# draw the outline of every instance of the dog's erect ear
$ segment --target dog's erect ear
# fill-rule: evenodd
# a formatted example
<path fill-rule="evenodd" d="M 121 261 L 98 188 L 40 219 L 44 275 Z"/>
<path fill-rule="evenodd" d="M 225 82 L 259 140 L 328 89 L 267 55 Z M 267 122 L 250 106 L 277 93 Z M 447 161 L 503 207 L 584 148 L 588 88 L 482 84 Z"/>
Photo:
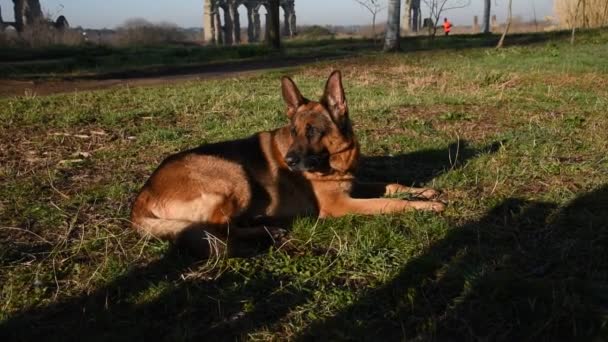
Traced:
<path fill-rule="evenodd" d="M 348 110 L 344 90 L 342 83 L 340 71 L 336 70 L 330 76 L 326 84 L 324 94 L 322 100 L 323 104 L 326 106 L 335 122 L 340 124 L 348 119 Z"/>
<path fill-rule="evenodd" d="M 290 118 L 296 113 L 298 107 L 306 103 L 306 101 L 300 92 L 296 85 L 290 77 L 284 76 L 281 81 L 282 83 L 282 95 L 284 100 L 288 107 L 287 114 Z"/>

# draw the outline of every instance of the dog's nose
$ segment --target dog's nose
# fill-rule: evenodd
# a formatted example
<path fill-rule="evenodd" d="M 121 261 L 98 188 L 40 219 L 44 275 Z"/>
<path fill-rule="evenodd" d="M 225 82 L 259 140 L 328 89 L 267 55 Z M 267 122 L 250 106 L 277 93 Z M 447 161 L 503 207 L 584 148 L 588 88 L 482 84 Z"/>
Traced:
<path fill-rule="evenodd" d="M 300 158 L 296 155 L 292 154 L 288 154 L 285 158 L 285 160 L 286 164 L 290 167 L 294 167 L 300 162 Z"/>

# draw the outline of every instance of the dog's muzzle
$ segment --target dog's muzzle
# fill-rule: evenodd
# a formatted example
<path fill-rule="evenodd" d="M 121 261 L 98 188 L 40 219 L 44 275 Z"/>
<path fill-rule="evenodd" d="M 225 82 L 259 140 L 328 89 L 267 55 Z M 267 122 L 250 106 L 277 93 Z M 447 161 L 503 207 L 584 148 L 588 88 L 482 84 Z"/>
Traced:
<path fill-rule="evenodd" d="M 303 156 L 301 156 L 294 152 L 290 152 L 285 156 L 284 160 L 287 165 L 291 171 L 318 171 L 322 169 L 327 158 L 326 154 L 318 155 L 314 154 Z"/>

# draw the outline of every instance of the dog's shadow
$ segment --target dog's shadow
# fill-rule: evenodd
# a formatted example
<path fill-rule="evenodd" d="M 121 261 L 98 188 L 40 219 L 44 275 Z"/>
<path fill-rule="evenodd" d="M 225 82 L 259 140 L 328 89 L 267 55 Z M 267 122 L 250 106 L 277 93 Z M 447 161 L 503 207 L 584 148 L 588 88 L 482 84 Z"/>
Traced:
<path fill-rule="evenodd" d="M 426 184 L 442 174 L 463 167 L 469 160 L 473 159 L 482 154 L 491 153 L 495 153 L 501 147 L 501 142 L 494 142 L 479 148 L 473 147 L 466 141 L 454 142 L 443 148 L 421 150 L 410 153 L 400 154 L 393 156 L 367 156 L 362 158 L 359 168 L 356 174 L 356 178 L 363 181 L 377 182 L 396 183 L 408 186 L 419 186 Z"/>
<path fill-rule="evenodd" d="M 160 339 L 179 340 L 208 337 L 212 340 L 235 340 L 261 328 L 271 326 L 287 314 L 293 308 L 310 300 L 310 291 L 305 289 L 300 290 L 286 289 L 279 285 L 289 283 L 289 279 L 283 279 L 262 271 L 254 275 L 236 272 L 226 272 L 211 279 L 203 277 L 183 280 L 183 275 L 197 270 L 199 263 L 196 259 L 172 251 L 161 259 L 142 266 L 135 266 L 128 272 L 91 293 L 66 299 L 47 306 L 27 309 L 0 322 L 0 339 L 5 341 L 22 340 L 123 340 Z M 408 186 L 427 183 L 441 174 L 462 166 L 469 160 L 481 154 L 495 152 L 500 144 L 493 144 L 480 148 L 472 148 L 463 142 L 438 149 L 426 150 L 394 156 L 363 158 L 359 175 L 363 180 L 383 182 L 398 182 Z M 144 293 L 149 297 L 143 304 L 133 300 Z"/>

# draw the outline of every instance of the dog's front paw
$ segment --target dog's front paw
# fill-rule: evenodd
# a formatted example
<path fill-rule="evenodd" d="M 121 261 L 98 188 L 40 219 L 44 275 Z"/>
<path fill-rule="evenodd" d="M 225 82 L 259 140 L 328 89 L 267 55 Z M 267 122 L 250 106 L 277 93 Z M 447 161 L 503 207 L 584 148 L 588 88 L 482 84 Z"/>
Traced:
<path fill-rule="evenodd" d="M 447 206 L 445 203 L 437 201 L 434 201 L 429 203 L 430 205 L 430 210 L 434 211 L 435 212 L 444 212 Z"/>
<path fill-rule="evenodd" d="M 439 197 L 439 196 L 441 193 L 440 191 L 432 189 L 421 189 L 420 192 L 416 193 L 417 196 L 427 199 L 433 199 Z"/>
<path fill-rule="evenodd" d="M 294 242 L 291 238 L 288 231 L 284 229 L 280 228 L 274 228 L 266 227 L 273 241 L 273 247 L 291 255 L 295 255 L 302 252 L 298 246 Z"/>
<path fill-rule="evenodd" d="M 269 234 L 273 240 L 278 241 L 286 239 L 288 234 L 288 231 L 284 229 L 275 227 L 266 227 L 267 230 Z"/>
<path fill-rule="evenodd" d="M 274 246 L 279 248 L 289 242 L 289 234 L 287 230 L 281 228 L 275 227 L 266 227 L 266 229 L 272 240 Z"/>

